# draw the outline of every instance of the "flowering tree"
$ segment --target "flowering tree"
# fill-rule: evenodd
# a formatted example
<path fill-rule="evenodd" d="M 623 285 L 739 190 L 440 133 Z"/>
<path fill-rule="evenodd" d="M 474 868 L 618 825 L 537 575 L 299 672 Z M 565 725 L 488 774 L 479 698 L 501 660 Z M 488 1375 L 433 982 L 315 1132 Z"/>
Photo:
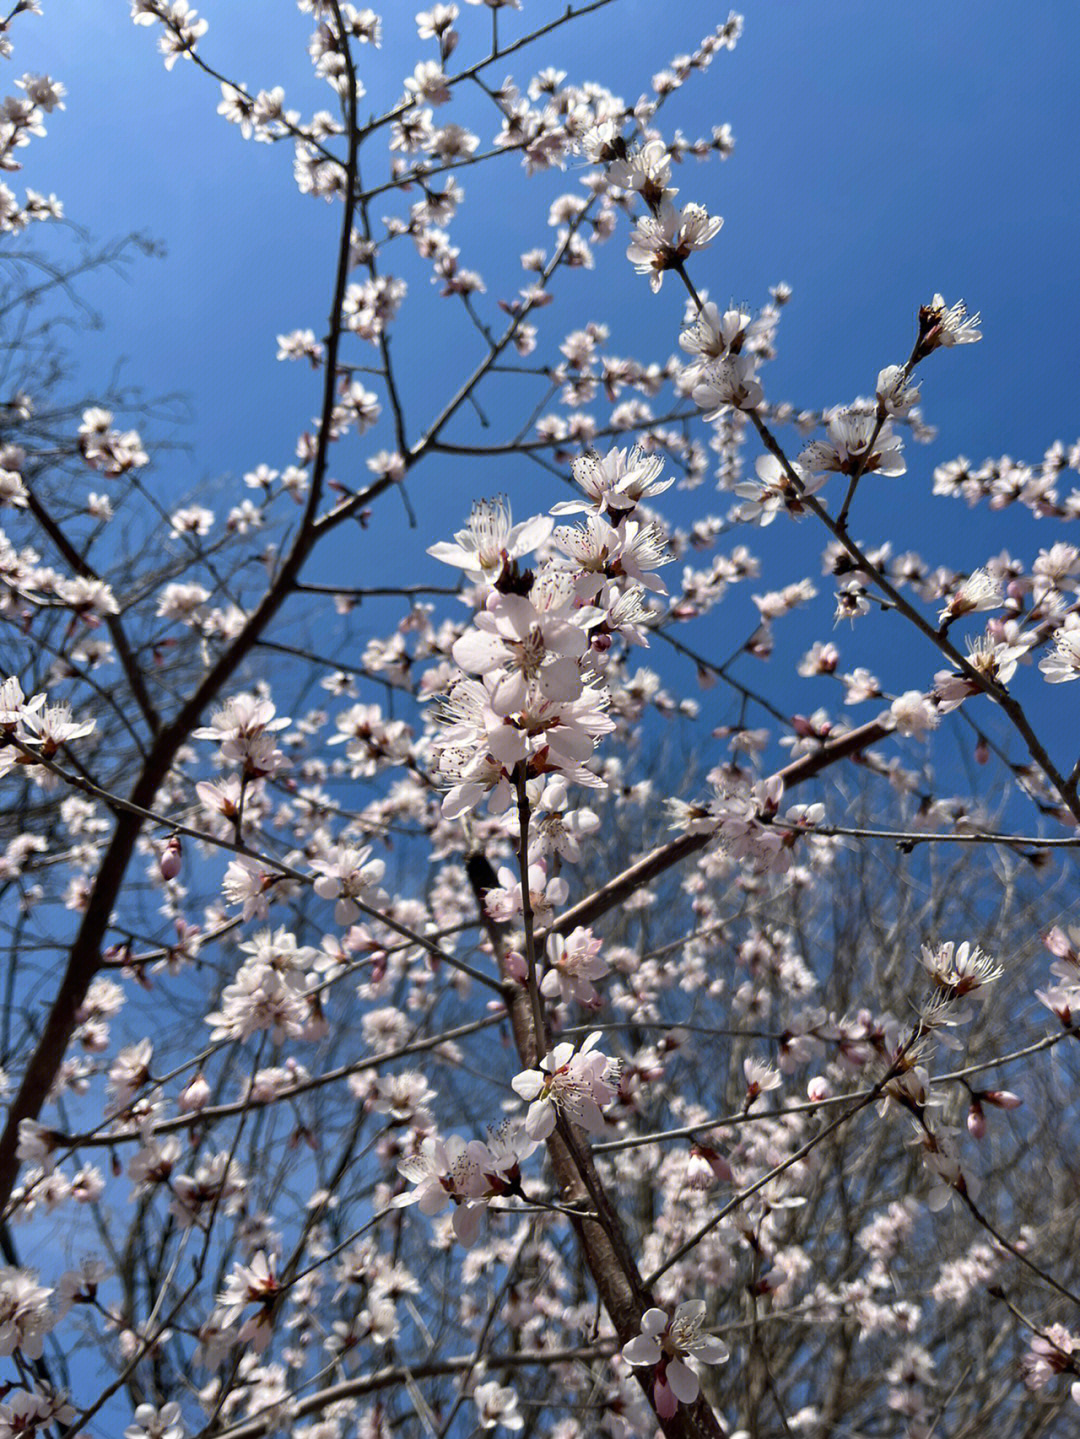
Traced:
<path fill-rule="evenodd" d="M 256 460 L 224 514 L 176 497 L 119 395 L 72 420 L 28 367 L 2 399 L 0 795 L 5 820 L 0 1269 L 1 1436 L 53 1432 L 151 1439 L 475 1434 L 720 1436 L 1064 1432 L 1080 1391 L 1080 1324 L 1069 1090 L 1080 1000 L 1080 930 L 1062 927 L 1080 812 L 1079 770 L 1052 707 L 1080 672 L 1080 549 L 1064 540 L 966 572 L 856 539 L 850 524 L 866 487 L 904 473 L 921 438 L 920 385 L 981 335 L 978 316 L 936 294 L 916 308 L 910 350 L 882 368 L 870 395 L 819 414 L 768 393 L 786 286 L 754 312 L 709 300 L 710 247 L 722 220 L 672 186 L 676 162 L 730 153 L 726 125 L 695 141 L 664 133 L 665 101 L 737 45 L 735 14 L 664 70 L 637 105 L 551 67 L 496 84 L 492 67 L 537 54 L 605 0 L 572 6 L 531 32 L 490 0 L 490 31 L 449 3 L 416 16 L 423 54 L 391 109 L 365 120 L 358 109 L 381 19 L 340 0 L 300 0 L 327 108 L 307 115 L 216 70 L 207 22 L 182 0 L 133 0 L 166 62 L 203 70 L 224 121 L 291 154 L 298 190 L 336 208 L 338 236 L 326 317 L 278 336 L 279 356 L 315 378 L 319 409 L 284 467 Z M 568 188 L 550 205 L 548 242 L 521 257 L 530 283 L 496 305 L 450 238 L 470 169 L 506 156 Z M 616 358 L 600 321 L 545 337 L 541 315 L 558 284 L 583 282 L 610 240 L 670 311 L 674 359 Z M 1080 514 L 1080 446 L 1052 445 L 1040 462 L 941 465 L 934 492 L 1065 521 Z M 409 497 L 456 454 L 498 466 L 537 461 L 537 512 L 515 522 L 506 499 L 477 494 L 453 536 L 427 533 Z M 749 684 L 735 661 L 768 659 L 776 625 L 817 598 L 818 543 L 789 548 L 768 591 L 752 528 L 801 522 L 823 542 L 829 593 L 796 678 Z M 398 340 L 435 307 L 472 335 L 459 384 L 418 422 L 405 412 Z M 443 581 L 343 583 L 341 554 L 375 573 L 369 526 L 386 503 L 401 505 Z M 5 106 L 0 154 L 8 171 L 66 93 L 50 76 L 23 75 Z M 662 729 L 700 706 L 675 690 L 687 673 L 731 698 L 734 717 L 686 762 Z M 714 655 L 690 627 L 747 579 L 761 584 L 753 630 Z M 680 529 L 662 508 L 711 474 L 732 498 Z M 9 242 L 60 202 L 2 187 L 0 221 Z M 923 686 L 901 690 L 884 671 L 902 630 L 922 645 Z M 853 725 L 793 695 L 814 680 L 873 717 Z M 963 797 L 940 738 L 969 739 L 978 767 Z M 508 373 L 527 393 L 523 411 L 482 409 Z M 487 138 L 448 115 L 479 93 Z M 671 651 L 673 682 L 641 663 L 643 649 Z M 392 612 L 384 633 L 360 638 L 356 616 Z M 841 667 L 836 618 L 865 662 Z M 19 0 L 2 33 L 8 47 L 35 0 Z M 471 407 L 494 434 L 454 438 Z"/>

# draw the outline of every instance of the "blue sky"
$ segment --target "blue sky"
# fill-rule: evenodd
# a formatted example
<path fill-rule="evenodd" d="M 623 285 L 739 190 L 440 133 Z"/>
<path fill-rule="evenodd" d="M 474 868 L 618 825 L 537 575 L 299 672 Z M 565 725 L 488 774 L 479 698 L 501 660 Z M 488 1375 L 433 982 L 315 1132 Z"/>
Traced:
<path fill-rule="evenodd" d="M 688 162 L 677 175 L 683 200 L 698 199 L 725 217 L 724 230 L 694 272 L 714 298 L 759 304 L 778 279 L 795 289 L 766 380 L 768 397 L 816 408 L 868 392 L 881 365 L 907 356 L 917 306 L 937 291 L 983 312 L 985 342 L 932 358 L 924 373 L 924 413 L 941 433 L 932 447 L 912 449 L 907 477 L 863 489 L 854 529 L 863 540 L 919 548 L 929 562 L 971 567 L 1006 546 L 1026 556 L 1066 534 L 1013 509 L 1001 517 L 929 497 L 933 465 L 960 453 L 1038 458 L 1051 439 L 1076 440 L 1080 296 L 1074 273 L 1080 230 L 1080 176 L 1074 154 L 1080 107 L 1072 64 L 1080 39 L 1080 10 L 1047 0 L 1025 25 L 1012 4 L 874 6 L 749 0 L 743 40 L 675 98 L 663 122 L 692 136 L 730 121 L 737 147 L 726 164 Z M 160 458 L 156 482 L 177 497 L 265 462 L 282 469 L 316 407 L 318 377 L 275 360 L 275 334 L 299 326 L 323 326 L 339 211 L 295 192 L 289 147 L 248 144 L 216 114 L 218 87 L 188 63 L 165 73 L 152 30 L 132 26 L 126 4 L 98 1 L 75 20 L 59 3 L 15 25 L 15 70 L 47 70 L 68 86 L 67 111 L 51 116 L 48 137 L 26 152 L 25 183 L 60 194 L 71 219 L 102 240 L 137 228 L 166 243 L 167 259 L 138 261 L 125 276 L 100 276 L 84 289 L 106 318 L 104 330 L 74 336 L 73 352 L 85 390 L 123 357 L 126 375 L 150 394 L 181 393 L 190 399 L 192 424 L 156 434 L 188 446 Z M 522 80 L 551 63 L 635 99 L 654 72 L 727 14 L 695 0 L 621 0 L 491 72 Z M 459 524 L 475 496 L 507 490 L 519 508 L 545 508 L 562 495 L 527 464 L 447 464 L 418 473 L 412 494 L 420 529 L 402 549 L 399 506 L 384 506 L 386 547 L 335 556 L 369 583 L 447 576 L 422 551 Z M 545 217 L 552 196 L 579 186 L 574 171 L 522 184 L 514 156 L 463 174 L 467 200 L 453 233 L 464 263 L 484 270 L 486 314 L 523 282 L 518 253 L 550 240 Z M 623 258 L 625 233 L 597 252 L 598 271 L 561 277 L 555 304 L 539 317 L 552 343 L 588 317 L 610 323 L 612 351 L 662 361 L 672 350 L 683 303 L 672 282 L 655 298 Z M 210 0 L 201 54 L 215 67 L 255 89 L 279 83 L 299 109 L 328 104 L 304 53 L 309 21 L 289 2 L 247 6 Z M 395 349 L 414 435 L 454 387 L 474 336 L 458 341 L 423 272 L 403 254 L 411 288 Z M 371 110 L 398 97 L 402 76 L 433 49 L 416 41 L 412 1 L 384 8 L 384 47 L 361 55 Z M 768 583 L 818 572 L 818 535 L 778 525 L 748 541 L 783 561 Z M 488 35 L 488 11 L 462 4 L 460 64 L 476 58 Z M 377 430 L 335 460 L 345 479 L 390 438 Z M 730 499 L 704 488 L 673 510 L 680 521 L 705 509 L 726 514 Z M 526 0 L 522 16 L 507 15 L 505 33 L 553 18 L 564 6 Z M 749 592 L 740 592 L 730 621 L 737 635 L 753 627 Z M 905 683 L 928 684 L 933 658 L 914 650 Z M 728 653 L 704 631 L 687 637 L 710 654 Z M 386 152 L 377 148 L 364 178 L 377 178 Z M 496 411 L 491 435 L 514 426 Z M 486 143 L 495 129 L 488 118 L 477 126 Z"/>

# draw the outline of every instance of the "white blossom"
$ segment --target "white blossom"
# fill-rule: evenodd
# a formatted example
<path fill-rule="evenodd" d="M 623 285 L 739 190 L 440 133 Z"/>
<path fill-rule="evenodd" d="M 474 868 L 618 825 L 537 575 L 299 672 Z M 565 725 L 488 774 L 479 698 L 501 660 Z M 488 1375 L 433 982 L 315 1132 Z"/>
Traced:
<path fill-rule="evenodd" d="M 681 1404 L 692 1404 L 698 1397 L 700 1386 L 698 1375 L 688 1360 L 707 1365 L 724 1363 L 730 1355 L 727 1346 L 714 1336 L 703 1331 L 706 1308 L 703 1300 L 690 1300 L 679 1305 L 671 1317 L 664 1309 L 650 1308 L 642 1315 L 641 1334 L 623 1346 L 622 1355 L 631 1365 L 654 1368 L 653 1398 L 658 1414 L 663 1418 L 672 1418 Z"/>

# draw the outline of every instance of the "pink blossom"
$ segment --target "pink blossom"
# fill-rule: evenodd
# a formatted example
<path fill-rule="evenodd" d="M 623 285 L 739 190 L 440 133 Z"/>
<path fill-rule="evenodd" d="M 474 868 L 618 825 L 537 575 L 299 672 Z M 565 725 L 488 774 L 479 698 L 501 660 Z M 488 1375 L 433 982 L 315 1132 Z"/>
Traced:
<path fill-rule="evenodd" d="M 560 1043 L 541 1061 L 539 1069 L 522 1071 L 513 1078 L 512 1087 L 518 1095 L 529 1103 L 525 1127 L 530 1138 L 538 1141 L 547 1138 L 555 1128 L 557 1114 L 593 1133 L 601 1133 L 606 1129 L 601 1109 L 614 1098 L 616 1091 L 610 1081 L 611 1060 L 594 1049 L 602 1034 L 596 1031 L 589 1035 L 578 1050 L 571 1041 Z"/>

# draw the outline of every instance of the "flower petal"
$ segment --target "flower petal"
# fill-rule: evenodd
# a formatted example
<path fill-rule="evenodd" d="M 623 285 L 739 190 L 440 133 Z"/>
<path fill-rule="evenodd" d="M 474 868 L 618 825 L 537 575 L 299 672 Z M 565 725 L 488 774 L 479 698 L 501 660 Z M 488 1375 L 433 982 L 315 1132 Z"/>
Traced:
<path fill-rule="evenodd" d="M 645 1334 L 640 1334 L 623 1346 L 622 1355 L 627 1362 L 633 1365 L 643 1366 L 656 1364 L 659 1360 L 662 1352 L 659 1342 L 655 1338 Z"/>
<path fill-rule="evenodd" d="M 506 647 L 497 637 L 483 633 L 475 629 L 469 629 L 453 645 L 452 652 L 455 663 L 462 669 L 473 673 L 484 674 L 500 665 L 506 657 Z"/>
<path fill-rule="evenodd" d="M 538 515 L 513 527 L 507 541 L 507 547 L 520 555 L 534 550 L 547 539 L 551 532 L 554 522 L 550 516 Z"/>
<path fill-rule="evenodd" d="M 456 1238 L 465 1247 L 471 1247 L 478 1235 L 481 1217 L 485 1206 L 481 1204 L 463 1203 L 455 1209 L 452 1220 L 452 1224 Z"/>
<path fill-rule="evenodd" d="M 601 1134 L 606 1131 L 607 1125 L 597 1104 L 590 1096 L 581 1096 L 574 1108 L 573 1118 L 588 1134 Z"/>
<path fill-rule="evenodd" d="M 461 545 L 445 541 L 436 543 L 427 549 L 428 554 L 440 561 L 461 568 L 478 568 L 478 563 L 476 552 L 466 552 Z"/>
<path fill-rule="evenodd" d="M 696 1359 L 707 1364 L 718 1364 L 726 1362 L 730 1355 L 728 1347 L 716 1336 L 704 1335 L 692 1346 L 691 1351 Z"/>
<path fill-rule="evenodd" d="M 694 1402 L 698 1396 L 700 1387 L 697 1375 L 687 1366 L 680 1361 L 674 1360 L 667 1365 L 666 1375 L 668 1384 L 678 1400 L 682 1403 L 689 1404 Z"/>
<path fill-rule="evenodd" d="M 421 1213 L 428 1217 L 433 1217 L 441 1212 L 449 1200 L 449 1195 L 437 1181 L 429 1180 L 417 1188 L 416 1195 Z"/>
<path fill-rule="evenodd" d="M 520 1073 L 513 1077 L 511 1084 L 514 1091 L 523 1099 L 530 1102 L 536 1099 L 542 1091 L 545 1080 L 543 1075 L 538 1070 L 529 1070 Z"/>
<path fill-rule="evenodd" d="M 530 1105 L 526 1118 L 526 1131 L 531 1139 L 538 1141 L 545 1139 L 551 1134 L 555 1127 L 555 1117 L 554 1106 L 547 1100 L 536 1100 Z"/>

